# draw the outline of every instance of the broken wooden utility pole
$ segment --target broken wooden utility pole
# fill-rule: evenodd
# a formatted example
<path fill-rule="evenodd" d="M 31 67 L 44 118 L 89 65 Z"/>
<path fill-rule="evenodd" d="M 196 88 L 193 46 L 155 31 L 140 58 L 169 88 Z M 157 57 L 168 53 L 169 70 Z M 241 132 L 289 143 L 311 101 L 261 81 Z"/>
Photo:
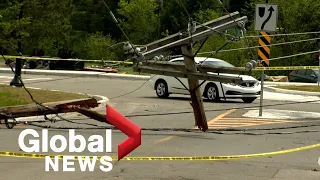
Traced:
<path fill-rule="evenodd" d="M 225 83 L 232 83 L 239 84 L 242 82 L 242 78 L 238 77 L 223 75 L 218 75 L 207 72 L 238 74 L 246 74 L 251 72 L 242 68 L 209 67 L 196 65 L 194 55 L 192 51 L 192 44 L 205 39 L 221 31 L 236 27 L 247 22 L 248 20 L 246 16 L 240 17 L 240 13 L 236 12 L 231 14 L 206 23 L 198 26 L 195 26 L 194 22 L 191 22 L 187 33 L 178 33 L 151 43 L 147 45 L 147 51 L 142 53 L 143 59 L 142 66 L 138 65 L 133 67 L 134 72 L 142 72 L 161 75 L 184 78 L 188 78 L 189 89 L 192 101 L 191 104 L 194 111 L 196 126 L 204 132 L 208 130 L 208 126 L 203 105 L 202 94 L 200 87 L 199 80 L 207 80 Z M 165 52 L 176 50 L 177 48 L 181 48 L 182 54 L 184 58 L 184 67 L 178 64 L 169 62 L 162 63 L 158 61 L 160 56 Z M 156 61 L 148 63 L 148 60 L 152 60 L 152 59 Z"/>
<path fill-rule="evenodd" d="M 200 91 L 200 87 L 199 80 L 189 79 L 188 78 L 189 89 L 191 97 L 191 105 L 194 111 L 195 118 L 196 122 L 195 126 L 198 126 L 198 128 L 205 132 L 206 131 L 208 130 L 208 126 L 204 109 L 203 104 L 202 94 Z M 185 66 L 187 71 L 195 73 L 197 73 L 196 62 L 195 64 L 194 56 L 192 50 L 192 44 L 188 44 L 190 45 L 183 46 L 181 47 L 183 56 L 184 56 L 184 60 Z"/>
<path fill-rule="evenodd" d="M 60 113 L 74 112 L 76 111 L 68 107 L 71 106 L 75 106 L 83 108 L 93 108 L 98 107 L 99 104 L 95 98 L 89 98 L 85 99 L 80 99 L 64 101 L 47 103 L 42 104 L 43 107 L 39 106 L 35 104 L 25 105 L 16 106 L 2 107 L 0 109 L 0 119 L 9 119 L 16 118 L 33 116 L 46 115 Z"/>

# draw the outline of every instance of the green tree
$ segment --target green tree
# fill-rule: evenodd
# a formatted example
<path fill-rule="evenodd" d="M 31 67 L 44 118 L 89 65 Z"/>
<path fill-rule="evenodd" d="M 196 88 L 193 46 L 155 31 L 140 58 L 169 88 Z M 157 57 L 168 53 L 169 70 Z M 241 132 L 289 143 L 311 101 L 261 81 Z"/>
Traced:
<path fill-rule="evenodd" d="M 157 34 L 158 32 L 157 25 L 159 21 L 158 16 L 155 12 L 158 7 L 158 5 L 155 0 L 147 0 L 149 1 L 141 0 L 131 0 L 129 3 L 125 0 L 120 0 L 119 5 L 118 14 L 121 15 L 120 23 L 124 30 L 128 35 L 130 39 L 133 43 L 140 44 L 145 44 L 156 40 Z"/>
<path fill-rule="evenodd" d="M 104 36 L 102 32 L 98 32 L 94 34 L 92 34 L 90 35 L 87 40 L 87 59 L 93 59 L 97 60 L 98 59 L 111 60 L 116 59 L 116 56 L 114 52 L 109 50 L 108 52 L 107 48 L 116 43 L 114 40 L 112 40 L 111 36 Z"/>
<path fill-rule="evenodd" d="M 28 34 L 25 30 L 25 27 L 30 23 L 30 19 L 28 18 L 22 18 L 19 20 L 20 11 L 22 6 L 22 3 L 17 1 L 3 1 L 0 5 L 0 48 L 7 54 L 17 54 L 17 48 L 19 36 L 20 34 L 22 39 L 28 36 Z"/>

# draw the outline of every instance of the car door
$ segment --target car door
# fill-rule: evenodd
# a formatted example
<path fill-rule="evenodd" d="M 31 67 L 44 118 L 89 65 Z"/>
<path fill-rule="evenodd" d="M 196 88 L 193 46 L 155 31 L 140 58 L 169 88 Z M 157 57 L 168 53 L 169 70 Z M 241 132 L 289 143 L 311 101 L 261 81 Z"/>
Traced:
<path fill-rule="evenodd" d="M 292 81 L 295 82 L 305 82 L 306 80 L 306 70 L 294 70 L 296 71 L 292 71 L 294 72 L 291 76 Z"/>
<path fill-rule="evenodd" d="M 187 78 L 183 78 L 177 77 L 178 78 L 172 77 L 170 77 L 170 85 L 171 83 L 170 87 L 172 92 L 182 94 L 187 94 L 189 93 L 187 89 L 183 86 L 185 85 L 187 88 L 188 86 L 188 82 Z M 181 59 L 177 59 L 170 62 L 179 63 L 180 63 L 184 65 L 184 60 L 183 58 L 179 58 Z"/>
<path fill-rule="evenodd" d="M 310 69 L 306 71 L 306 77 L 305 75 L 306 82 L 313 83 L 317 82 L 318 78 L 314 71 Z"/>

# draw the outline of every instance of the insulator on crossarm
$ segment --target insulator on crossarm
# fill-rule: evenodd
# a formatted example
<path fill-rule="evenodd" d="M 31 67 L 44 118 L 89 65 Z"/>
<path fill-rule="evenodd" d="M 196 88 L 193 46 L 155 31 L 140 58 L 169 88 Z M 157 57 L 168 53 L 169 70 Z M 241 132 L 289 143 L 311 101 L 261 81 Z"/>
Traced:
<path fill-rule="evenodd" d="M 155 61 L 159 61 L 160 58 L 157 56 L 155 56 L 154 59 Z"/>
<path fill-rule="evenodd" d="M 164 56 L 162 55 L 160 55 L 159 58 L 160 61 L 164 60 Z"/>
<path fill-rule="evenodd" d="M 253 68 L 253 64 L 250 62 L 246 63 L 246 64 L 245 68 L 248 69 L 252 69 Z"/>
<path fill-rule="evenodd" d="M 251 62 L 250 62 L 253 66 L 253 68 L 256 68 L 257 66 L 257 62 L 255 60 L 251 60 Z"/>

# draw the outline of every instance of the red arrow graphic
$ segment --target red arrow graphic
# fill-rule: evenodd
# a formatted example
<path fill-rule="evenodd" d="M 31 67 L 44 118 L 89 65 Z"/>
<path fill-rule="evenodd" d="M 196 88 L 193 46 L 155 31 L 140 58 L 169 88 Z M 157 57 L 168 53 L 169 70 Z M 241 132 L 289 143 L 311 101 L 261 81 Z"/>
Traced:
<path fill-rule="evenodd" d="M 134 150 L 141 145 L 141 128 L 136 125 L 124 116 L 110 106 L 106 104 L 106 112 L 107 110 L 106 116 L 106 120 L 124 133 L 129 137 L 118 145 L 118 161 Z"/>

